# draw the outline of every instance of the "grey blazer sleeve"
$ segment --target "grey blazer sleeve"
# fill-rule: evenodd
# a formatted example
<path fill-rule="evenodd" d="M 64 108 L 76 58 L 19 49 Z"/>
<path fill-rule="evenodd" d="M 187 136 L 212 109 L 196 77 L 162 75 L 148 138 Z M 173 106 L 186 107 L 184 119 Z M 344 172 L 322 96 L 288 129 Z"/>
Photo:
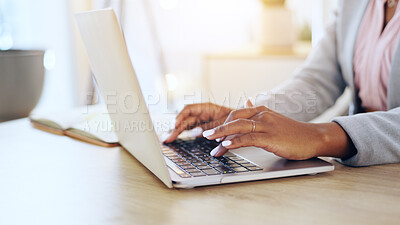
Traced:
<path fill-rule="evenodd" d="M 333 121 L 338 123 L 347 133 L 353 142 L 354 145 L 358 152 L 356 155 L 346 160 L 338 160 L 344 164 L 352 166 L 365 166 L 389 163 L 396 163 L 400 162 L 400 107 L 384 112 L 379 112 L 365 113 L 349 116 L 335 118 Z"/>
<path fill-rule="evenodd" d="M 346 86 L 338 60 L 338 45 L 337 41 L 338 27 L 338 19 L 341 15 L 336 15 L 333 23 L 326 28 L 325 35 L 315 48 L 307 59 L 304 65 L 295 73 L 294 77 L 282 85 L 274 89 L 269 93 L 265 95 L 259 95 L 256 99 L 256 105 L 264 105 L 287 116 L 300 121 L 308 121 L 319 115 L 332 105 L 341 94 Z M 386 112 L 375 112 L 335 118 L 333 121 L 339 124 L 349 136 L 358 152 L 356 155 L 346 160 L 338 160 L 344 164 L 352 166 L 365 166 L 379 164 L 400 162 L 400 108 L 395 108 Z"/>
<path fill-rule="evenodd" d="M 344 80 L 341 74 L 341 70 L 337 58 L 337 38 L 336 34 L 338 15 L 335 15 L 334 19 L 330 25 L 326 27 L 324 36 L 319 42 L 308 57 L 305 63 L 295 74 L 291 79 L 273 90 L 269 93 L 257 96 L 255 101 L 256 105 L 264 105 L 291 118 L 301 121 L 308 121 L 323 113 L 327 109 L 334 104 L 337 99 L 343 92 L 346 85 Z"/>

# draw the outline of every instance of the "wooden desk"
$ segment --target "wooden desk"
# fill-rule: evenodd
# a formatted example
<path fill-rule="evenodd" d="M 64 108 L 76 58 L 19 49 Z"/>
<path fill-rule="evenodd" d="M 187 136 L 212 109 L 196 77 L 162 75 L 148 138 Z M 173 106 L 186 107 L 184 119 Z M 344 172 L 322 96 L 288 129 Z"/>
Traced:
<path fill-rule="evenodd" d="M 156 178 L 123 149 L 117 148 L 103 148 L 76 141 L 66 137 L 49 134 L 32 128 L 26 118 L 0 124 L 0 224 L 8 225 L 15 224 L 66 224 L 70 225 L 81 224 L 186 224 L 304 224 L 400 224 L 400 164 L 387 165 L 364 168 L 352 168 L 343 166 L 335 162 L 336 170 L 332 172 L 313 176 L 301 176 L 288 178 L 197 188 L 189 190 L 168 189 Z"/>

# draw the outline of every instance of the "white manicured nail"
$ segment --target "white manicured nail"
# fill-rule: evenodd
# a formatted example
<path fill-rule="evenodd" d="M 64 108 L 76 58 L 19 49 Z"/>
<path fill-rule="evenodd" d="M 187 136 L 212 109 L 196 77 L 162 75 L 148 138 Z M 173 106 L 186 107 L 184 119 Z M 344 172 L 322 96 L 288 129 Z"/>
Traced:
<path fill-rule="evenodd" d="M 221 140 L 221 138 L 217 138 L 216 140 L 215 138 L 215 141 L 220 142 Z"/>
<path fill-rule="evenodd" d="M 211 156 L 215 156 L 218 151 L 218 147 L 217 147 L 213 149 L 210 153 Z"/>
<path fill-rule="evenodd" d="M 207 130 L 203 132 L 203 136 L 206 137 L 207 137 L 214 134 L 215 132 L 215 130 L 213 129 L 209 129 L 211 130 Z"/>
<path fill-rule="evenodd" d="M 191 130 L 190 131 L 190 135 L 193 137 L 197 137 L 202 135 L 203 131 L 204 130 L 200 127 L 197 127 Z"/>
<path fill-rule="evenodd" d="M 229 140 L 225 141 L 223 141 L 222 143 L 222 147 L 223 146 L 225 147 L 230 145 L 233 143 Z"/>

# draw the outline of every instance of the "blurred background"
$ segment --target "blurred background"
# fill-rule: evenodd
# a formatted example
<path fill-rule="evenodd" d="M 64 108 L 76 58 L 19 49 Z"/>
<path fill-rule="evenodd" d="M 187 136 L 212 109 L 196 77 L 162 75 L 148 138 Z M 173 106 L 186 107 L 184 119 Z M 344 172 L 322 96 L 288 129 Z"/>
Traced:
<path fill-rule="evenodd" d="M 152 111 L 163 112 L 174 112 L 186 104 L 203 101 L 210 101 L 234 108 L 242 104 L 245 98 L 270 90 L 290 77 L 296 68 L 300 66 L 312 48 L 322 35 L 324 26 L 328 23 L 337 4 L 337 0 L 285 0 L 102 0 L 0 0 L 0 49 L 4 52 L 11 49 L 34 50 L 43 50 L 44 82 L 40 97 L 34 111 L 58 111 L 70 108 L 99 102 L 87 57 L 74 21 L 74 13 L 94 9 L 112 7 L 116 11 L 125 35 L 131 58 L 146 99 Z M 11 106 L 0 103 L 0 108 L 5 109 Z M 1 77 L 4 81 L 6 75 L 0 68 Z"/>

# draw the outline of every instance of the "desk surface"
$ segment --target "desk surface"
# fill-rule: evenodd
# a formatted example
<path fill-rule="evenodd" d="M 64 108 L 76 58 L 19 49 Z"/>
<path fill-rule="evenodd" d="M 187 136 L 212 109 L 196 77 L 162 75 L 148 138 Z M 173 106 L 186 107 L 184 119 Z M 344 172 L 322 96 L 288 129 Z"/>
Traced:
<path fill-rule="evenodd" d="M 332 172 L 310 176 L 304 176 L 197 188 L 188 190 L 168 189 L 155 177 L 122 148 L 102 148 L 74 140 L 67 137 L 49 134 L 32 128 L 26 118 L 0 124 L 0 224 L 145 224 L 277 224 L 395 224 L 400 222 L 400 164 L 358 168 L 345 167 L 335 162 L 336 170 Z"/>

